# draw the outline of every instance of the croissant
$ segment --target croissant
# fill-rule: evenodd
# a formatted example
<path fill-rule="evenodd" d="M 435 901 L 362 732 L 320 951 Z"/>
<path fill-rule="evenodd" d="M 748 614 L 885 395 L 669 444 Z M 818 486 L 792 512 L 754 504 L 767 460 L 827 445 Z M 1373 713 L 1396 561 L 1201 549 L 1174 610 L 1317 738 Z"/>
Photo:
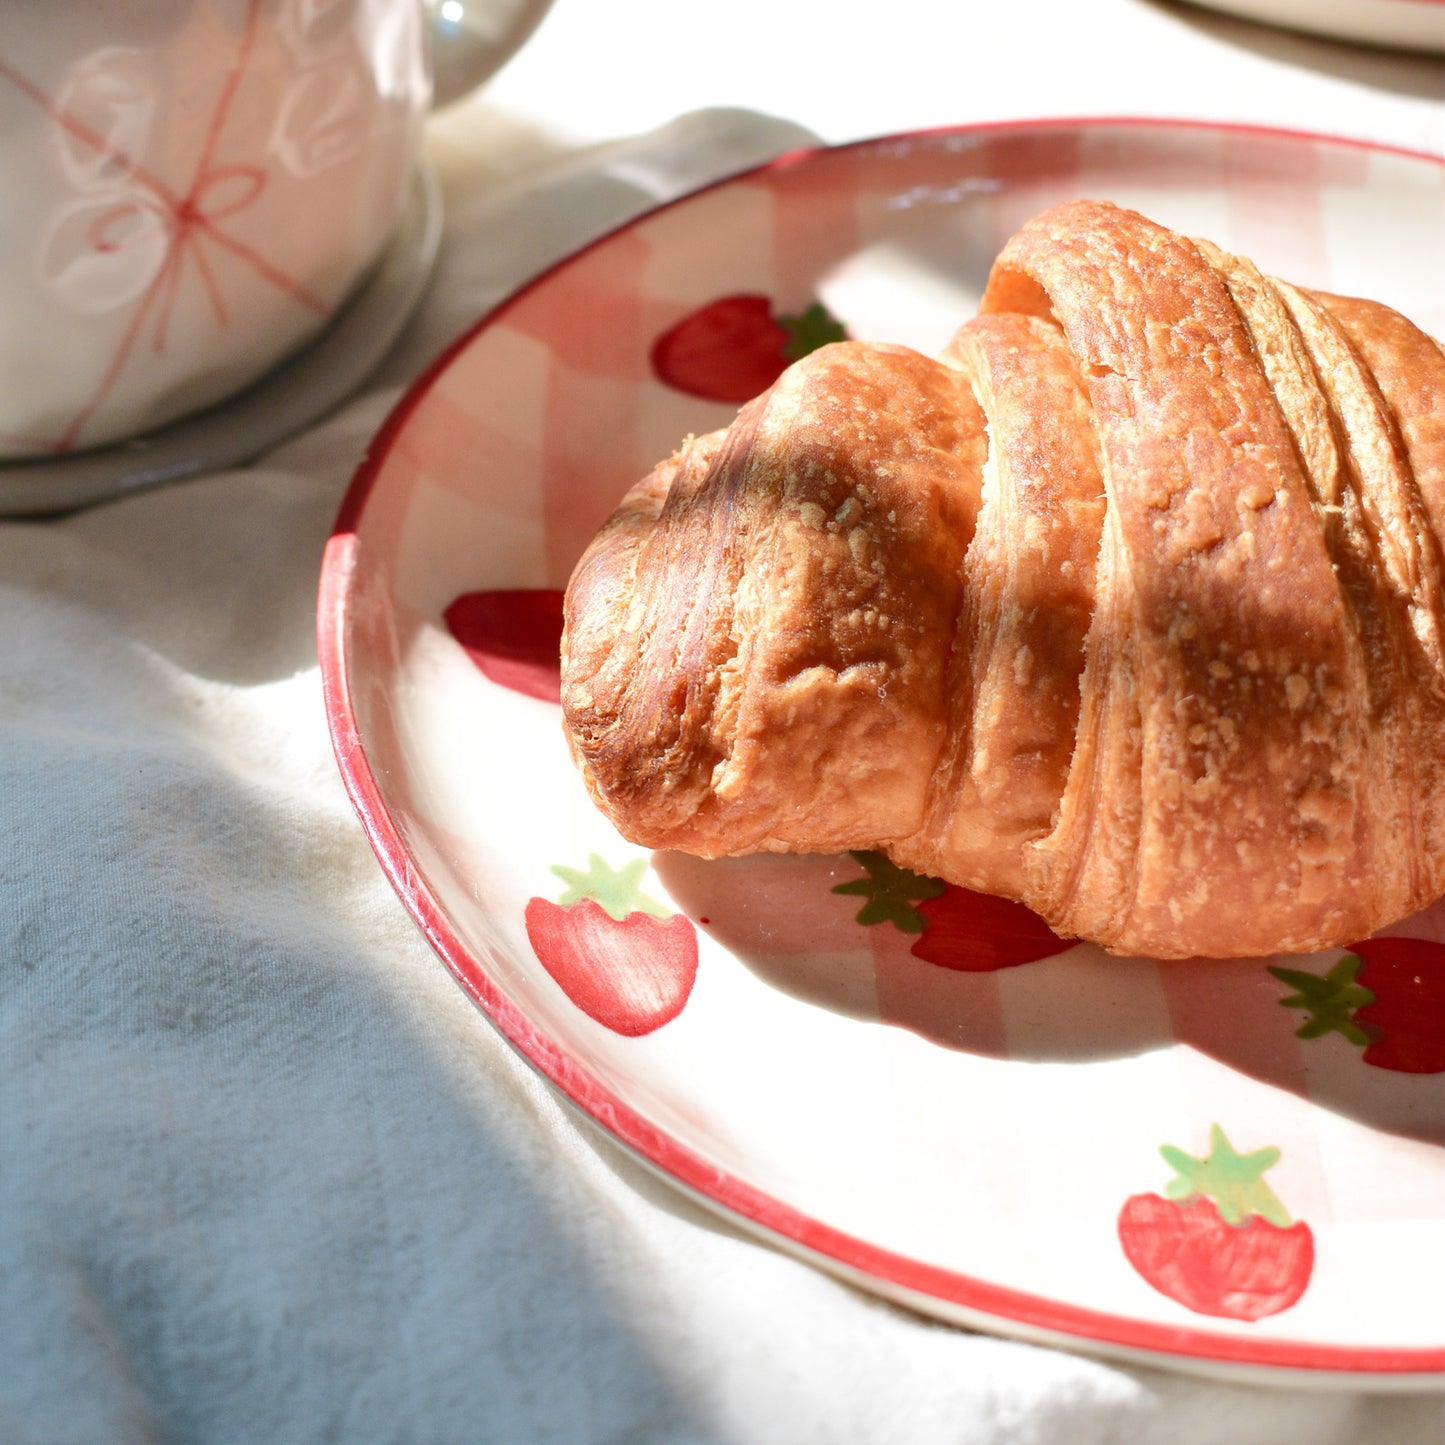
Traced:
<path fill-rule="evenodd" d="M 1438 343 L 1384 305 L 1304 290 L 1265 276 L 1250 262 L 1102 201 L 1058 205 L 1024 226 L 996 258 L 977 314 L 936 359 L 897 345 L 838 341 L 798 361 L 724 431 L 693 438 L 630 491 L 576 566 L 565 600 L 563 719 L 573 756 L 596 803 L 634 843 L 711 857 L 757 851 L 879 850 L 905 868 L 1028 904 L 1059 934 L 1154 958 L 1306 952 L 1362 938 L 1445 893 L 1445 356 Z"/>

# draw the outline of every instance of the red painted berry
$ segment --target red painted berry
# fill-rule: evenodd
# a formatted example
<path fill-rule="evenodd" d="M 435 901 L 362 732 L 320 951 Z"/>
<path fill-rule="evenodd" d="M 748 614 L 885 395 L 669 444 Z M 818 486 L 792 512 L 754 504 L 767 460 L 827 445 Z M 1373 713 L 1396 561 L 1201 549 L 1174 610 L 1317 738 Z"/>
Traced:
<path fill-rule="evenodd" d="M 773 384 L 790 363 L 829 342 L 845 339 L 845 329 L 816 301 L 798 315 L 775 315 L 769 297 L 757 294 L 732 294 L 717 299 L 688 314 L 655 340 L 651 353 L 652 369 L 660 381 L 678 390 L 711 400 L 740 403 L 750 400 Z"/>
<path fill-rule="evenodd" d="M 496 684 L 545 701 L 560 702 L 560 641 L 563 629 L 562 592 L 554 589 L 520 589 L 471 592 L 458 597 L 443 613 L 448 630 L 483 674 Z"/>
<path fill-rule="evenodd" d="M 1354 945 L 1324 974 L 1272 965 L 1268 971 L 1295 991 L 1280 1000 L 1284 1006 L 1304 1011 L 1308 1016 L 1296 1035 L 1304 1040 L 1336 1033 L 1361 1049 L 1364 1063 L 1398 1072 L 1425 1074 L 1445 1072 L 1445 946 L 1431 940 L 1379 936 Z"/>
<path fill-rule="evenodd" d="M 1163 1194 L 1138 1194 L 1125 1201 L 1116 1224 L 1120 1243 L 1131 1265 L 1153 1288 L 1198 1314 L 1251 1321 L 1281 1312 L 1296 1303 L 1306 1288 L 1313 1270 L 1314 1241 L 1305 1223 L 1292 1221 L 1261 1175 L 1280 1158 L 1273 1146 L 1240 1156 L 1216 1123 L 1211 1130 L 1211 1152 L 1201 1160 L 1169 1145 L 1159 1151 L 1177 1172 Z"/>
<path fill-rule="evenodd" d="M 1032 962 L 1067 951 L 1074 944 L 1055 935 L 1037 915 L 1020 903 L 957 887 L 900 868 L 880 853 L 856 852 L 851 855 L 866 869 L 866 876 L 832 888 L 834 893 L 864 897 L 867 901 L 856 917 L 864 926 L 887 921 L 904 933 L 920 935 L 909 951 L 924 960 L 955 971 L 988 972 Z"/>
<path fill-rule="evenodd" d="M 571 1001 L 587 1015 L 617 1033 L 633 1037 L 652 1032 L 681 1014 L 694 984 L 698 963 L 697 933 L 687 918 L 672 913 L 641 892 L 638 886 L 648 865 L 639 858 L 615 871 L 594 853 L 585 872 L 559 866 L 552 869 L 568 886 L 557 902 L 534 896 L 525 907 L 527 936 L 539 961 Z"/>

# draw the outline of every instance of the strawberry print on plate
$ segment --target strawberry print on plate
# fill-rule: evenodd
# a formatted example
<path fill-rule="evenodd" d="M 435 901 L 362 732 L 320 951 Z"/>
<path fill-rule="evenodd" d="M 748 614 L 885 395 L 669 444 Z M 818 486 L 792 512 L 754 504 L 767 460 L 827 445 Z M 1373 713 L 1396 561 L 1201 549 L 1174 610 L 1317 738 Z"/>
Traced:
<path fill-rule="evenodd" d="M 1159 1151 L 1176 1172 L 1163 1195 L 1139 1194 L 1126 1201 L 1118 1220 L 1119 1239 L 1131 1265 L 1157 1290 L 1196 1313 L 1251 1321 L 1289 1309 L 1303 1295 L 1314 1265 L 1313 1237 L 1306 1223 L 1293 1221 L 1262 1176 L 1281 1156 L 1272 1145 L 1240 1155 L 1217 1124 L 1211 1128 L 1209 1155 L 1198 1159 L 1171 1145 Z"/>
<path fill-rule="evenodd" d="M 621 1035 L 635 1036 L 653 1031 L 680 1015 L 694 984 L 698 962 L 697 937 L 690 922 L 647 897 L 639 886 L 648 864 L 642 857 L 615 871 L 594 853 L 585 872 L 554 864 L 553 870 L 568 886 L 557 902 L 534 896 L 525 905 L 526 934 L 538 959 L 567 995 L 585 1014 Z"/>

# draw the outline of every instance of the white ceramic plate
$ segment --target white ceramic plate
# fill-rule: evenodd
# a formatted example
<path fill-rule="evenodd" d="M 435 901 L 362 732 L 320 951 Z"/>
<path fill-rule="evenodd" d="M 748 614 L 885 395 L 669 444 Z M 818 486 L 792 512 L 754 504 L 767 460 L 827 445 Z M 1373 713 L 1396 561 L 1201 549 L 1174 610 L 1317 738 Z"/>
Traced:
<path fill-rule="evenodd" d="M 1439 335 L 1445 328 L 1445 167 L 1435 160 L 1304 135 L 1111 120 L 952 130 L 792 155 L 648 214 L 550 270 L 485 318 L 422 377 L 382 430 L 346 501 L 323 565 L 318 634 L 330 724 L 343 777 L 384 870 L 446 964 L 499 1029 L 568 1099 L 675 1183 L 776 1243 L 881 1294 L 953 1322 L 1200 1371 L 1379 1387 L 1445 1382 L 1445 1319 L 1437 1267 L 1445 1248 L 1444 910 L 1410 919 L 1383 953 L 1165 966 L 1060 944 L 1024 913 L 951 890 L 858 920 L 871 864 L 855 858 L 757 858 L 708 863 L 631 848 L 594 812 L 566 755 L 555 700 L 556 600 L 577 555 L 624 490 L 684 435 L 728 421 L 736 405 L 688 392 L 726 389 L 778 313 L 798 315 L 819 300 L 856 335 L 936 349 L 974 308 L 992 256 L 1018 224 L 1055 200 L 1104 196 L 1241 251 L 1294 281 L 1386 299 Z M 1335 976 L 1337 1029 L 1300 1039 L 1307 1012 L 1284 1002 L 1313 985 L 1268 969 Z M 682 323 L 693 340 L 659 365 L 655 340 Z M 1211 1200 L 1234 1189 L 1252 1201 L 1231 1224 Z"/>
<path fill-rule="evenodd" d="M 68 511 L 162 484 L 245 463 L 319 419 L 353 392 L 380 362 L 412 314 L 431 273 L 441 235 L 442 209 L 439 185 L 428 170 L 420 167 L 414 175 L 405 210 L 390 245 L 348 302 L 315 340 L 238 396 L 144 436 L 99 449 L 53 458 L 0 464 L 0 517 L 41 516 Z"/>
<path fill-rule="evenodd" d="M 1423 51 L 1429 53 L 1445 53 L 1445 0 L 1188 0 L 1192 4 L 1281 27 L 1333 39 L 1376 46 Z"/>

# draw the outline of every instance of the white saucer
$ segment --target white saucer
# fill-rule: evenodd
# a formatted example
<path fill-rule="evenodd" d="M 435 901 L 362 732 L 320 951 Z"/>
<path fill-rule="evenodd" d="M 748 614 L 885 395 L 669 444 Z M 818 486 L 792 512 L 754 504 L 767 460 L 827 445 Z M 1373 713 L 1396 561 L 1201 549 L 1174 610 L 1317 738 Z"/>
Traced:
<path fill-rule="evenodd" d="M 70 456 L 0 464 L 0 517 L 41 516 L 65 512 L 147 488 L 247 462 L 324 415 L 358 387 L 383 358 L 413 312 L 432 270 L 442 230 L 442 204 L 439 186 L 428 168 L 418 167 L 395 237 L 367 279 L 317 339 L 238 396 L 141 438 Z"/>
<path fill-rule="evenodd" d="M 1202 7 L 1296 31 L 1359 44 L 1445 55 L 1445 0 L 1189 0 Z"/>

